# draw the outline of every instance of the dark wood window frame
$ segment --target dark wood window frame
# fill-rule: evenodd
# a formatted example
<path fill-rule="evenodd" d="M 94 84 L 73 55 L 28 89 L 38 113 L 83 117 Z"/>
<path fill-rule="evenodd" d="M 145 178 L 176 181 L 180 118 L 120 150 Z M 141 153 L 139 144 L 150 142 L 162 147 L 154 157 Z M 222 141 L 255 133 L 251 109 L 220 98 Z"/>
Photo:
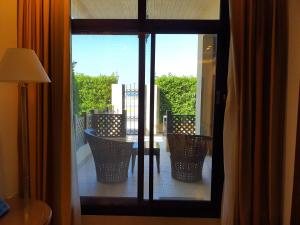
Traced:
<path fill-rule="evenodd" d="M 139 116 L 139 132 L 138 189 L 137 198 L 125 198 L 93 197 L 81 196 L 81 206 L 82 214 L 89 215 L 127 215 L 150 216 L 171 216 L 217 218 L 220 217 L 224 175 L 223 164 L 223 123 L 227 90 L 227 82 L 229 43 L 229 25 L 228 0 L 220 0 L 220 20 L 154 20 L 146 19 L 146 0 L 138 0 L 138 19 L 126 20 L 117 19 L 113 20 L 99 19 L 72 19 L 71 24 L 72 34 L 117 34 L 121 35 L 132 34 L 139 35 Z M 144 103 L 145 91 L 145 34 L 151 34 L 151 49 L 152 59 L 154 58 L 155 38 L 155 34 L 217 34 L 217 61 L 215 91 L 215 108 L 214 115 L 212 168 L 211 201 L 195 201 L 159 200 L 153 199 L 153 162 L 153 154 L 151 146 L 153 143 L 153 132 L 150 133 L 150 166 L 149 199 L 144 199 L 144 127 L 144 111 L 145 107 Z M 151 61 L 150 95 L 153 96 L 154 90 L 154 62 Z M 150 111 L 153 112 L 153 97 L 150 98 Z M 149 127 L 154 127 L 151 123 Z M 152 112 L 149 116 L 153 116 Z"/>

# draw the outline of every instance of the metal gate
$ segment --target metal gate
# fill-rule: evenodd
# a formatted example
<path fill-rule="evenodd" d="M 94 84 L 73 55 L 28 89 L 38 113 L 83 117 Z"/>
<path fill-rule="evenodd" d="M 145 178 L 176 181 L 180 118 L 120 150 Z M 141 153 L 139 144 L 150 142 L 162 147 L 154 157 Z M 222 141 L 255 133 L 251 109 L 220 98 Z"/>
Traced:
<path fill-rule="evenodd" d="M 127 84 L 123 86 L 123 88 L 124 94 L 122 95 L 124 104 L 125 105 L 125 109 L 127 113 L 127 125 L 126 123 L 127 131 L 127 135 L 137 135 L 138 133 L 138 88 L 136 84 Z"/>

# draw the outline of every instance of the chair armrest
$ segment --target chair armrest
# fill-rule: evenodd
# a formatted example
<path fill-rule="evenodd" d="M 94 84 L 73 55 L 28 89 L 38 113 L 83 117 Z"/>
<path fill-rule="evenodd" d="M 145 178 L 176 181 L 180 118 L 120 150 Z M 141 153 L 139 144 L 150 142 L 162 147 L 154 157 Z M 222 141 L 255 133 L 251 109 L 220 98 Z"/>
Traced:
<path fill-rule="evenodd" d="M 85 134 L 89 134 L 95 136 L 97 136 L 97 134 L 95 130 L 91 128 L 87 128 L 89 129 L 85 129 L 84 132 Z"/>

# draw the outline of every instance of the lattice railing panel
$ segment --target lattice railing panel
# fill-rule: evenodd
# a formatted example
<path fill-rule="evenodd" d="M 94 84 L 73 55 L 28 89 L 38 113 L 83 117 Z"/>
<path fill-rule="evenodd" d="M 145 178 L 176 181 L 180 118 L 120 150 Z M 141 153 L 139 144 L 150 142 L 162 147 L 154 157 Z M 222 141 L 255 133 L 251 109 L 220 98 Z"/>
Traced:
<path fill-rule="evenodd" d="M 88 128 L 92 128 L 92 114 L 87 114 L 87 117 L 86 124 L 87 122 L 86 127 Z"/>
<path fill-rule="evenodd" d="M 169 113 L 167 115 L 167 131 L 168 133 L 179 134 L 188 134 L 195 135 L 195 116 L 193 115 L 173 115 Z"/>
<path fill-rule="evenodd" d="M 126 136 L 126 118 L 125 114 L 93 114 L 92 117 L 92 127 L 96 132 L 98 136 L 107 137 L 122 137 Z"/>
<path fill-rule="evenodd" d="M 85 144 L 85 138 L 84 134 L 85 124 L 85 119 L 82 115 L 82 117 L 76 117 L 76 122 L 75 139 L 75 144 L 76 150 L 81 147 L 81 146 Z"/>

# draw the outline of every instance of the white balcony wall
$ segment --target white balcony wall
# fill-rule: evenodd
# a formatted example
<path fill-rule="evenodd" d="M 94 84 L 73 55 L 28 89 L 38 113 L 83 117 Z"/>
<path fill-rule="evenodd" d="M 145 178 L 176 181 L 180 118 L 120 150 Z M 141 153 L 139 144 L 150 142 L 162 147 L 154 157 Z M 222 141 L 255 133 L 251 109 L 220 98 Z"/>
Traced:
<path fill-rule="evenodd" d="M 133 129 L 138 130 L 138 125 L 137 118 L 134 122 L 132 117 L 138 118 L 138 96 L 130 94 L 123 93 L 122 88 L 122 84 L 112 84 L 112 103 L 113 109 L 115 113 L 122 113 L 123 107 L 127 112 L 127 119 L 128 117 L 127 125 L 127 129 Z M 155 84 L 154 90 L 155 88 L 154 103 L 154 135 L 161 131 L 160 127 L 162 127 L 159 121 L 159 89 Z M 146 110 L 145 119 L 145 131 L 147 135 L 149 134 L 150 124 L 150 86 L 146 84 L 145 89 L 145 112 Z M 128 88 L 131 85 L 127 85 Z M 123 105 L 124 102 L 124 107 Z"/>

